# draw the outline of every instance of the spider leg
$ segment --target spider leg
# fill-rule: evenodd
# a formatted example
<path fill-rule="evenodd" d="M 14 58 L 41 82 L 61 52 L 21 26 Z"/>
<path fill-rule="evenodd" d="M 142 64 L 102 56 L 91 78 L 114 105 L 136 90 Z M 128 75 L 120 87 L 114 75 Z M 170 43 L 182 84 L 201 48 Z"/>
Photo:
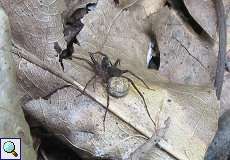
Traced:
<path fill-rule="evenodd" d="M 93 52 L 89 52 L 90 56 L 93 62 L 94 60 L 96 64 L 97 62 L 95 60 L 94 55 L 97 54 L 101 55 L 102 56 L 107 58 L 108 59 L 109 59 L 107 55 L 103 53 L 98 51 L 99 52 L 91 53 Z M 112 66 L 111 62 L 110 63 Z"/>
<path fill-rule="evenodd" d="M 90 57 L 94 65 L 98 64 L 99 63 L 95 60 L 94 56 L 94 53 L 89 52 Z"/>
<path fill-rule="evenodd" d="M 109 93 L 107 91 L 107 104 L 105 114 L 103 119 L 103 123 L 104 133 L 105 131 L 105 124 L 106 116 L 108 111 L 109 105 L 109 99 L 110 101 L 109 97 Z"/>
<path fill-rule="evenodd" d="M 134 88 L 138 93 L 142 99 L 143 100 L 146 111 L 149 117 L 153 123 L 156 128 L 156 123 L 154 121 L 151 117 L 149 112 L 148 109 L 145 99 L 143 95 L 139 90 L 135 84 L 130 78 L 124 76 L 120 76 L 124 78 L 125 78 L 131 83 Z"/>
<path fill-rule="evenodd" d="M 96 77 L 96 75 L 94 75 L 86 84 L 83 90 L 83 94 L 84 93 L 87 87 Z"/>
<path fill-rule="evenodd" d="M 112 66 L 111 60 L 110 62 L 108 55 L 107 57 L 107 55 L 103 53 L 98 51 L 98 52 L 93 53 L 93 54 L 97 54 L 101 55 L 106 58 L 107 58 L 111 66 Z"/>
<path fill-rule="evenodd" d="M 78 97 L 84 94 L 86 89 L 91 82 L 95 79 L 96 79 L 96 75 L 92 76 L 91 78 L 86 84 L 82 92 L 78 95 L 76 96 Z"/>
<path fill-rule="evenodd" d="M 99 52 L 91 53 L 93 52 L 89 52 L 90 56 L 93 62 L 94 60 L 95 62 L 93 63 L 98 63 L 95 61 L 94 55 L 97 54 L 98 54 L 108 59 L 111 66 L 112 66 L 111 60 L 110 62 L 108 55 L 107 57 L 107 55 L 103 53 L 98 51 Z"/>
<path fill-rule="evenodd" d="M 117 59 L 114 64 L 114 66 L 120 65 L 120 59 Z"/>
<path fill-rule="evenodd" d="M 75 59 L 81 60 L 84 61 L 89 64 L 93 69 L 94 67 L 94 65 L 90 60 L 83 58 L 73 55 L 72 54 L 72 58 Z"/>
<path fill-rule="evenodd" d="M 132 72 L 128 70 L 122 70 L 122 73 L 129 73 L 130 74 L 139 80 L 144 84 L 146 88 L 151 89 L 145 82 L 144 80 Z"/>
<path fill-rule="evenodd" d="M 109 57 L 107 55 L 101 52 L 98 51 L 94 53 L 92 52 L 88 52 L 93 55 L 97 54 L 101 55 L 105 57 Z"/>

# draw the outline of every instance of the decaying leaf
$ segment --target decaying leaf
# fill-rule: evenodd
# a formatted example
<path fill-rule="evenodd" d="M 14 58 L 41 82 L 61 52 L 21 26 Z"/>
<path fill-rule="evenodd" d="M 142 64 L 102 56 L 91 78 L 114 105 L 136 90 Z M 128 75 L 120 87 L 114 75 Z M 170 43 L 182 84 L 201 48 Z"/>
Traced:
<path fill-rule="evenodd" d="M 146 137 L 142 135 L 126 124 L 122 120 L 115 116 L 111 114 L 107 116 L 105 124 L 105 131 L 104 133 L 102 122 L 105 110 L 101 106 L 90 99 L 84 96 L 76 97 L 81 93 L 72 88 L 67 88 L 60 90 L 49 98 L 49 100 L 35 100 L 28 103 L 25 109 L 34 117 L 40 121 L 57 135 L 61 134 L 67 138 L 75 147 L 82 149 L 90 153 L 95 156 L 113 157 L 122 158 L 128 157 L 130 153 L 142 143 L 144 143 Z"/>
<path fill-rule="evenodd" d="M 87 14 L 83 20 L 84 26 L 78 37 L 81 46 L 75 46 L 76 55 L 88 58 L 88 51 L 94 52 L 99 50 L 108 55 L 113 61 L 117 58 L 121 59 L 121 67 L 132 70 L 137 66 L 139 67 L 134 72 L 145 79 L 154 90 L 145 89 L 138 80 L 134 81 L 144 94 L 149 109 L 153 119 L 158 123 L 159 128 L 169 116 L 172 121 L 164 140 L 160 141 L 159 145 L 171 154 L 180 159 L 202 159 L 208 144 L 213 136 L 216 129 L 216 125 L 218 114 L 218 109 L 214 92 L 208 87 L 188 87 L 160 82 L 152 82 L 160 78 L 155 71 L 147 71 L 145 62 L 149 39 L 142 28 L 143 16 L 142 8 L 134 6 L 127 10 L 121 11 L 115 7 L 112 1 L 102 0 L 97 3 L 96 10 Z M 33 101 L 27 104 L 25 109 L 33 115 L 39 112 L 39 107 L 43 111 L 38 118 L 41 121 L 46 120 L 45 124 L 53 130 L 61 131 L 56 127 L 61 128 L 62 132 L 74 145 L 89 151 L 96 155 L 125 157 L 139 145 L 133 147 L 122 145 L 113 150 L 107 150 L 115 145 L 116 137 L 114 139 L 110 137 L 118 135 L 114 130 L 118 128 L 116 125 L 116 121 L 127 129 L 127 123 L 137 130 L 142 135 L 149 137 L 154 133 L 154 127 L 149 118 L 137 93 L 132 88 L 127 96 L 121 99 L 111 98 L 110 105 L 110 110 L 115 116 L 109 113 L 106 122 L 106 133 L 103 132 L 102 122 L 104 110 L 100 109 L 93 104 L 91 108 L 82 107 L 88 111 L 75 110 L 75 108 L 81 107 L 92 103 L 90 100 L 87 104 L 83 98 L 78 99 L 73 97 L 79 94 L 75 90 L 63 89 L 56 93 L 47 101 L 43 100 Z M 74 77 L 77 81 L 83 85 L 92 77 L 93 73 L 87 70 L 81 63 L 74 60 L 72 63 L 72 68 L 65 63 L 68 68 L 67 73 Z M 105 91 L 101 85 L 97 84 L 95 93 L 90 85 L 87 91 L 98 101 L 105 105 L 106 103 L 106 95 Z M 79 141 L 75 134 L 77 129 L 82 130 L 86 130 L 93 133 L 84 133 L 88 135 Z M 66 107 L 66 112 L 72 114 L 65 114 L 60 110 L 69 105 L 73 107 Z M 97 135 L 95 137 L 108 136 L 108 142 L 104 137 L 96 140 L 93 135 Z M 63 113 L 62 119 L 58 121 L 57 116 Z M 90 145 L 85 146 L 89 141 L 92 145 L 92 139 L 95 147 Z M 54 110 L 50 109 L 52 106 L 56 106 Z M 75 118 L 74 123 L 69 120 Z M 131 135 L 138 133 L 132 131 Z M 91 135 L 91 139 L 85 139 Z M 85 119 L 85 116 L 92 118 Z M 129 28 L 129 30 L 124 30 L 124 28 Z M 129 147 L 131 151 L 126 151 Z M 50 107 L 42 108 L 47 105 Z M 65 122 L 63 126 L 61 121 Z M 128 137 L 122 137 L 123 140 Z M 103 143 L 99 140 L 103 139 Z M 51 104 L 48 104 L 49 100 Z"/>
<path fill-rule="evenodd" d="M 92 100 L 83 98 L 77 98 L 78 92 L 73 89 L 62 89 L 53 95 L 48 101 L 42 100 L 36 100 L 28 103 L 25 109 L 28 112 L 57 134 L 62 134 L 70 140 L 75 146 L 84 150 L 87 150 L 95 156 L 125 157 L 143 143 L 143 138 L 136 138 L 125 141 L 134 135 L 138 135 L 135 137 L 143 137 L 138 134 L 150 137 L 153 132 L 147 130 L 151 130 L 151 121 L 148 123 L 148 117 L 138 98 L 133 102 L 129 101 L 138 96 L 131 92 L 127 97 L 120 99 L 113 98 L 110 102 L 110 108 L 118 118 L 109 113 L 106 119 L 106 132 L 104 132 L 102 122 L 105 110 L 95 104 Z M 160 142 L 160 146 L 178 158 L 183 159 L 187 159 L 191 158 L 198 159 L 202 159 L 205 150 L 215 131 L 210 129 L 215 127 L 215 123 L 211 125 L 209 123 L 217 120 L 218 112 L 215 112 L 215 105 L 211 112 L 208 110 L 213 104 L 210 99 L 206 96 L 208 92 L 202 94 L 199 91 L 200 97 L 193 96 L 199 93 L 190 93 L 185 91 L 184 96 L 175 93 L 169 97 L 165 97 L 164 100 L 158 100 L 160 95 L 153 95 L 149 96 L 145 93 L 151 113 L 158 108 L 158 113 L 159 123 L 159 127 L 166 116 L 171 116 L 172 122 L 165 137 L 166 141 Z M 131 124 L 138 132 L 131 129 L 120 120 L 122 119 Z M 154 97 L 155 103 L 153 104 L 149 103 L 149 97 Z M 124 132 L 128 132 L 130 134 L 120 137 L 116 137 Z M 206 104 L 206 110 L 204 105 L 206 101 L 210 101 L 210 104 Z M 186 106 L 187 100 L 192 106 Z M 99 95 L 95 94 L 96 99 L 100 99 Z M 122 140 L 122 144 L 118 145 L 116 144 Z M 142 142 L 134 144 L 136 140 Z M 156 107 L 159 103 L 163 106 Z M 184 155 L 185 150 L 188 158 Z M 195 113 L 201 113 L 198 115 Z M 119 150 L 118 154 L 116 150 Z M 151 108 L 152 106 L 156 109 Z M 99 88 L 97 88 L 98 93 Z"/>
<path fill-rule="evenodd" d="M 52 131 L 65 137 L 76 147 L 84 150 L 90 153 L 94 156 L 128 158 L 130 153 L 145 142 L 146 137 L 150 138 L 154 134 L 155 130 L 163 127 L 165 121 L 169 116 L 171 121 L 165 137 L 161 139 L 158 145 L 161 148 L 156 148 L 151 155 L 159 160 L 166 156 L 170 157 L 165 151 L 179 159 L 203 159 L 207 147 L 216 131 L 218 114 L 218 104 L 213 89 L 208 86 L 197 87 L 191 86 L 186 86 L 168 82 L 156 71 L 147 69 L 146 58 L 150 37 L 146 32 L 146 21 L 147 15 L 144 7 L 135 3 L 120 8 L 115 6 L 113 0 L 98 0 L 95 10 L 88 13 L 83 19 L 84 27 L 77 37 L 81 46 L 76 45 L 74 55 L 82 57 L 89 58 L 88 51 L 94 52 L 100 51 L 106 54 L 114 61 L 118 58 L 122 59 L 120 68 L 124 69 L 128 69 L 144 79 L 152 89 L 151 90 L 144 87 L 141 82 L 130 76 L 144 96 L 152 117 L 158 125 L 156 129 L 147 114 L 140 96 L 131 87 L 127 96 L 119 99 L 111 97 L 108 116 L 107 114 L 105 132 L 103 130 L 103 125 L 102 121 L 105 110 L 99 103 L 106 107 L 106 93 L 99 80 L 94 91 L 91 85 L 86 92 L 95 98 L 93 100 L 85 96 L 76 97 L 80 93 L 72 87 L 61 89 L 51 95 L 48 100 L 40 99 L 28 102 L 24 107 L 25 111 L 35 118 Z M 61 27 L 55 29 L 59 36 L 55 35 L 50 42 L 46 35 L 48 31 L 41 34 L 41 38 L 36 39 L 36 43 L 31 43 L 23 46 L 24 43 L 15 41 L 43 61 L 52 65 L 57 63 L 48 63 L 51 61 L 57 62 L 54 51 L 52 47 L 54 41 L 58 41 L 62 46 L 64 43 Z M 24 67 L 23 70 L 20 62 L 20 71 L 34 72 L 34 74 L 26 74 L 27 79 L 23 79 L 24 82 L 31 81 L 45 93 L 51 93 L 49 84 L 54 86 L 52 89 L 62 86 L 63 82 L 56 78 L 50 78 L 49 73 L 44 71 L 40 72 L 40 68 L 22 60 Z M 85 67 L 87 65 L 73 59 L 72 61 L 66 60 L 64 62 L 66 74 L 74 78 L 83 88 L 86 83 L 94 74 Z M 54 14 L 42 14 L 40 18 L 47 18 L 54 21 L 46 21 L 46 24 L 52 25 L 61 23 L 60 15 L 61 11 L 58 1 L 52 3 L 48 0 L 45 3 L 47 8 L 42 11 L 48 10 L 51 6 L 56 9 Z M 24 23 L 24 19 L 19 19 L 11 24 L 12 28 L 26 34 L 27 39 L 27 32 L 33 42 L 34 35 L 41 33 L 36 29 L 31 31 L 32 23 L 33 18 L 29 17 L 26 27 L 18 24 Z M 33 10 L 36 3 L 32 0 L 30 0 L 16 5 L 27 7 L 30 3 Z M 199 64 L 191 55 L 185 54 L 189 57 L 185 64 L 189 65 L 192 63 Z M 11 21 L 15 20 L 15 15 L 18 7 L 14 7 L 10 13 Z M 205 73 L 205 84 L 210 81 L 210 73 Z M 193 40 L 190 45 L 195 45 L 200 44 L 199 50 L 204 49 L 201 44 Z M 204 66 L 208 68 L 209 62 L 206 63 L 202 61 Z M 205 72 L 199 67 L 197 72 Z M 8 2 L 4 2 L 6 11 Z M 38 49 L 47 49 L 40 53 Z M 31 92 L 31 86 L 25 90 Z M 13 38 L 19 41 L 21 40 L 16 36 Z M 187 32 L 177 32 L 179 35 Z M 204 55 L 210 53 L 205 50 Z M 191 38 L 198 39 L 197 35 Z M 179 41 L 181 37 L 175 36 Z M 44 24 L 37 23 L 40 27 Z M 41 46 L 39 42 L 46 45 Z M 38 5 L 39 10 L 42 6 Z M 154 155 L 158 153 L 163 155 Z"/>
<path fill-rule="evenodd" d="M 204 1 L 203 1 L 185 0 L 184 1 L 184 2 L 188 10 L 191 15 L 202 27 L 209 35 L 211 37 L 214 39 L 216 39 L 216 27 L 217 29 L 216 21 L 217 23 L 215 7 L 213 1 L 208 1 L 210 0 Z"/>
<path fill-rule="evenodd" d="M 0 126 L 0 138 L 21 138 L 22 146 L 22 152 L 21 158 L 25 160 L 36 160 L 36 155 L 33 148 L 33 144 L 32 139 L 30 133 L 29 127 L 26 121 L 21 107 L 19 104 L 19 99 L 16 94 L 16 73 L 13 58 L 11 54 L 10 28 L 8 18 L 4 11 L 0 8 L 0 19 L 1 17 L 0 26 L 0 45 L 1 43 L 0 52 L 0 108 L 1 112 L 0 117 L 1 121 Z"/>
<path fill-rule="evenodd" d="M 12 35 L 15 42 L 41 59 L 41 60 L 53 65 L 58 69 L 61 69 L 58 60 L 56 51 L 52 48 L 54 48 L 53 42 L 58 41 L 60 45 L 64 47 L 65 43 L 62 31 L 63 27 L 61 19 L 61 14 L 65 6 L 63 0 L 56 1 L 50 0 L 46 0 L 41 1 L 33 0 L 26 1 L 24 0 L 20 1 L 8 0 L 10 1 L 1 0 L 0 3 L 5 10 L 9 17 L 12 30 Z M 62 81 L 46 71 L 34 66 L 33 64 L 29 63 L 22 59 L 18 59 L 17 62 L 18 75 L 18 79 L 21 83 L 22 88 L 28 92 L 34 98 L 45 96 L 51 92 L 64 85 Z M 49 81 L 51 83 L 46 83 Z"/>
<path fill-rule="evenodd" d="M 128 10 L 124 10 L 120 8 L 116 8 L 111 1 L 98 1 L 97 8 L 94 12 L 91 12 L 82 20 L 85 26 L 84 27 L 77 37 L 81 46 L 75 46 L 76 50 L 75 55 L 81 56 L 88 57 L 88 51 L 94 52 L 96 51 L 100 51 L 109 55 L 114 62 L 117 58 L 121 59 L 122 68 L 124 68 L 132 70 L 134 67 L 139 66 L 140 68 L 136 70 L 136 74 L 145 74 L 145 79 L 150 80 L 156 80 L 163 79 L 162 77 L 156 74 L 153 74 L 153 71 L 148 71 L 146 61 L 148 47 L 150 40 L 149 36 L 145 32 L 146 23 L 144 19 L 147 17 L 144 8 L 139 5 L 130 6 Z M 141 72 L 145 69 L 145 73 Z"/>
<path fill-rule="evenodd" d="M 160 51 L 161 57 L 161 61 L 159 70 L 161 74 L 167 77 L 171 81 L 176 83 L 189 84 L 199 85 L 204 84 L 211 84 L 212 81 L 215 74 L 215 70 L 216 56 L 214 51 L 213 46 L 210 41 L 206 41 L 197 35 L 190 27 L 186 25 L 178 15 L 173 11 L 166 8 L 153 15 L 151 19 L 152 24 L 155 35 L 158 42 L 158 46 Z"/>

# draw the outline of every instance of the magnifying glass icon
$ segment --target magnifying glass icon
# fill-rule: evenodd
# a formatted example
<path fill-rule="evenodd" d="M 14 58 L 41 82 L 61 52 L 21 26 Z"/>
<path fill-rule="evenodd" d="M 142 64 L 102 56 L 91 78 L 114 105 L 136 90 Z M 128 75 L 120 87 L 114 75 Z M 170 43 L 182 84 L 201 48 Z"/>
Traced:
<path fill-rule="evenodd" d="M 14 155 L 16 158 L 18 155 L 15 150 L 15 146 L 13 142 L 9 141 L 8 141 L 3 144 L 3 148 L 6 153 L 10 153 Z"/>

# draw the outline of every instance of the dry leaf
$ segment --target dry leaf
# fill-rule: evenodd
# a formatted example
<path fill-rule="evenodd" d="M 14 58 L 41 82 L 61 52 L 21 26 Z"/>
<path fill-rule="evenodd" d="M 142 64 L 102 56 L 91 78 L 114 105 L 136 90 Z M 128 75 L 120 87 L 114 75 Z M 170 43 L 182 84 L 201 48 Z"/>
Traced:
<path fill-rule="evenodd" d="M 1 22 L 0 20 L 0 42 L 1 46 L 0 53 L 0 108 L 1 112 L 0 117 L 1 121 L 0 126 L 0 137 L 11 138 L 21 138 L 21 144 L 23 149 L 21 152 L 22 159 L 27 160 L 36 160 L 36 155 L 33 146 L 32 138 L 31 137 L 29 127 L 24 117 L 24 114 L 20 105 L 19 104 L 18 98 L 16 94 L 16 73 L 13 58 L 10 51 L 11 49 L 10 32 L 10 28 L 8 18 L 4 11 L 1 8 L 0 13 Z"/>
<path fill-rule="evenodd" d="M 96 9 L 88 14 L 83 19 L 84 27 L 78 37 L 81 46 L 75 46 L 75 55 L 89 58 L 87 51 L 101 51 L 109 56 L 113 62 L 119 57 L 121 60 L 121 68 L 131 70 L 144 79 L 154 90 L 147 89 L 137 80 L 133 78 L 138 87 L 145 97 L 148 107 L 153 119 L 157 122 L 159 128 L 161 128 L 167 118 L 170 117 L 171 123 L 166 134 L 164 139 L 159 142 L 159 146 L 164 150 L 180 159 L 203 159 L 205 151 L 215 132 L 218 114 L 218 106 L 214 91 L 209 87 L 202 87 L 186 86 L 169 83 L 156 71 L 151 70 L 147 70 L 147 66 L 146 61 L 148 46 L 150 39 L 146 32 L 146 12 L 143 6 L 133 4 L 126 9 L 116 8 L 113 0 L 99 0 Z M 146 112 L 142 100 L 132 87 L 126 97 L 119 99 L 111 97 L 110 104 L 110 110 L 106 120 L 106 131 L 104 134 L 102 124 L 104 109 L 92 100 L 84 96 L 77 98 L 78 92 L 74 89 L 69 87 L 60 90 L 53 94 L 46 100 L 41 99 L 31 101 L 25 106 L 25 110 L 50 129 L 58 134 L 64 135 L 75 146 L 91 153 L 95 156 L 106 156 L 122 158 L 128 158 L 129 154 L 146 141 L 139 137 L 151 137 L 154 132 L 154 127 Z M 63 85 L 58 79 L 51 78 L 44 72 L 35 72 L 38 68 L 23 60 L 25 67 L 18 71 L 24 71 L 37 73 L 35 78 L 33 74 L 26 74 L 28 78 L 25 82 L 29 79 L 46 93 L 51 91 L 46 85 L 53 85 L 55 89 Z M 70 76 L 77 80 L 83 87 L 93 74 L 88 70 L 79 62 L 65 60 L 65 72 Z M 106 102 L 106 93 L 103 87 L 98 82 L 95 93 L 91 86 L 87 89 L 88 93 L 105 106 Z M 24 47 L 43 60 L 38 53 L 40 47 L 39 42 L 45 42 L 37 38 L 36 43 Z M 53 23 L 46 23 L 51 24 L 60 24 L 60 7 L 56 6 L 57 12 L 55 16 L 43 14 L 41 17 L 45 18 L 50 16 L 55 19 Z M 31 36 L 31 25 L 26 26 L 25 28 L 21 25 L 12 24 L 15 30 L 25 29 Z M 55 61 L 54 52 L 51 48 L 53 40 L 48 43 L 49 49 L 41 55 L 47 55 L 52 52 L 53 59 L 50 61 Z M 58 29 L 60 37 L 53 38 L 61 43 L 63 34 Z M 162 159 L 166 153 L 161 156 L 155 156 L 155 159 Z M 14 20 L 15 9 L 11 13 L 12 20 Z M 26 1 L 24 4 L 19 3 L 18 6 L 28 6 Z M 18 19 L 17 23 L 22 23 L 24 19 Z M 32 23 L 33 18 L 30 17 L 28 24 Z M 39 30 L 34 31 L 37 35 Z M 157 149 L 156 153 L 162 152 Z M 29 87 L 27 91 L 32 92 Z M 50 56 L 44 56 L 45 59 Z"/>
<path fill-rule="evenodd" d="M 154 91 L 146 89 L 136 80 L 135 81 L 140 89 L 144 94 L 151 114 L 154 119 L 159 121 L 159 126 L 169 117 L 173 120 L 166 135 L 167 141 L 161 141 L 160 145 L 162 148 L 180 159 L 202 159 L 206 149 L 215 132 L 218 113 L 218 109 L 215 97 L 215 93 L 210 89 L 206 87 L 188 87 L 172 84 L 153 82 L 162 78 L 157 75 L 155 71 L 150 71 L 146 69 L 146 56 L 149 40 L 148 36 L 144 33 L 143 24 L 143 17 L 146 17 L 141 7 L 135 5 L 127 10 L 122 11 L 115 7 L 113 1 L 102 0 L 97 3 L 96 10 L 87 14 L 83 20 L 84 26 L 78 37 L 81 46 L 75 46 L 76 51 L 75 55 L 88 58 L 88 51 L 94 52 L 99 50 L 109 55 L 112 60 L 121 59 L 121 68 L 133 70 L 135 67 L 135 73 L 148 80 L 152 88 L 157 89 Z M 154 128 L 148 116 L 138 95 L 131 89 L 129 94 L 125 97 L 121 99 L 111 98 L 110 105 L 110 110 L 118 117 L 128 123 L 145 136 L 149 137 L 153 134 Z M 72 67 L 66 63 L 67 73 L 73 76 L 77 81 L 83 85 L 92 77 L 92 73 L 87 70 L 80 62 L 76 63 L 72 62 Z M 96 156 L 98 152 L 102 155 L 118 156 L 123 157 L 127 157 L 127 148 L 123 146 L 118 146 L 119 154 L 115 154 L 117 150 L 109 151 L 107 149 L 111 141 L 113 147 L 115 139 L 110 138 L 104 143 L 108 145 L 102 146 L 101 141 L 95 141 L 101 146 L 92 149 L 92 146 L 87 148 Z M 77 120 L 89 124 L 80 126 L 95 126 L 94 123 L 99 124 L 99 126 L 93 128 L 99 136 L 103 136 L 102 121 L 104 110 L 100 113 L 96 112 L 97 108 L 92 110 L 84 111 L 84 113 L 97 113 L 97 119 L 92 115 L 86 117 L 92 117 L 93 120 L 88 119 L 89 122 L 84 122 L 84 117 Z M 98 84 L 95 93 L 92 88 L 87 90 L 99 102 L 106 104 L 106 94 L 103 88 Z M 115 117 L 109 114 L 106 122 L 108 130 L 104 136 L 109 136 L 114 133 Z M 62 99 L 66 105 L 73 102 L 68 102 L 66 96 L 70 91 L 64 93 L 60 92 L 59 96 L 54 95 L 55 101 L 51 97 L 51 102 L 56 103 Z M 32 108 L 39 108 L 37 104 L 41 102 L 32 101 L 28 104 L 26 108 L 31 114 L 39 111 Z M 72 143 L 77 146 L 85 148 L 74 138 L 70 138 Z M 50 127 L 61 126 L 59 122 L 57 125 L 57 119 L 54 117 L 52 125 L 47 125 Z M 82 112 L 74 113 L 68 117 L 82 117 Z M 70 129 L 65 137 L 74 137 L 74 132 Z M 57 109 L 52 115 L 56 115 L 62 112 Z M 45 117 L 49 117 L 49 112 L 45 110 Z M 65 126 L 69 126 L 69 120 L 65 120 Z M 41 107 L 46 103 L 43 99 Z M 132 151 L 136 147 L 130 147 Z M 90 141 L 85 140 L 83 144 Z M 79 106 L 75 104 L 73 108 Z M 77 129 L 77 126 L 71 128 Z M 74 98 L 78 103 L 78 99 Z M 72 94 L 77 96 L 77 93 Z M 40 118 L 41 121 L 45 118 Z"/>
<path fill-rule="evenodd" d="M 128 157 L 131 152 L 135 150 L 138 146 L 144 143 L 146 137 L 142 135 L 126 124 L 120 119 L 112 114 L 108 114 L 105 124 L 105 131 L 104 133 L 102 122 L 105 110 L 101 106 L 85 96 L 76 97 L 81 93 L 72 88 L 66 88 L 61 90 L 60 90 L 51 96 L 48 101 L 40 99 L 32 101 L 27 104 L 25 108 L 28 113 L 35 118 L 43 123 L 47 127 L 56 134 L 59 135 L 61 134 L 67 138 L 74 146 L 90 153 L 95 157 L 106 156 L 119 158 L 123 158 Z"/>
<path fill-rule="evenodd" d="M 12 35 L 15 42 L 29 51 L 32 52 L 43 61 L 57 67 L 57 69 L 61 69 L 58 60 L 56 51 L 52 48 L 54 47 L 53 42 L 58 41 L 61 46 L 65 46 L 65 41 L 62 33 L 63 27 L 61 19 L 61 14 L 65 6 L 63 0 L 56 1 L 50 0 L 46 0 L 41 1 L 33 0 L 26 1 L 24 0 L 20 1 L 8 0 L 10 1 L 1 0 L 0 3 L 5 10 L 9 17 L 12 30 Z M 41 69 L 26 61 L 22 59 L 18 59 L 17 61 L 18 77 L 21 82 L 21 87 L 29 93 L 31 97 L 36 98 L 41 96 L 45 96 L 52 92 L 58 88 L 64 85 L 63 81 L 54 76 L 48 72 Z M 48 81 L 51 83 L 46 83 Z"/>
<path fill-rule="evenodd" d="M 166 8 L 155 14 L 151 18 L 154 33 L 155 33 L 161 55 L 159 72 L 165 76 L 171 81 L 176 83 L 189 84 L 200 85 L 211 84 L 212 81 L 215 74 L 216 57 L 213 48 L 213 46 L 210 41 L 206 41 L 197 35 L 191 28 L 187 26 L 177 14 L 173 11 Z"/>
<path fill-rule="evenodd" d="M 114 3 L 110 1 L 98 1 L 97 8 L 94 12 L 90 12 L 82 21 L 84 23 L 84 27 L 77 37 L 81 45 L 75 47 L 77 57 L 78 56 L 83 56 L 88 57 L 88 51 L 94 52 L 96 51 L 100 51 L 109 55 L 114 62 L 117 58 L 121 59 L 121 64 L 122 68 L 130 69 L 131 70 L 137 66 L 140 68 L 134 72 L 139 75 L 144 74 L 145 79 L 150 80 L 150 81 L 164 79 L 153 71 L 148 71 L 146 62 L 147 56 L 146 54 L 148 49 L 149 42 L 150 40 L 148 35 L 146 35 L 145 30 L 147 25 L 144 19 L 147 17 L 144 8 L 138 5 L 133 4 L 128 10 L 124 10 L 115 7 Z M 143 74 L 143 69 L 145 71 Z"/>
<path fill-rule="evenodd" d="M 188 10 L 191 15 L 199 24 L 209 35 L 211 37 L 214 39 L 216 39 L 216 28 L 217 26 L 216 21 L 217 23 L 215 7 L 213 1 L 209 0 L 201 1 L 188 0 L 184 0 L 184 2 Z"/>

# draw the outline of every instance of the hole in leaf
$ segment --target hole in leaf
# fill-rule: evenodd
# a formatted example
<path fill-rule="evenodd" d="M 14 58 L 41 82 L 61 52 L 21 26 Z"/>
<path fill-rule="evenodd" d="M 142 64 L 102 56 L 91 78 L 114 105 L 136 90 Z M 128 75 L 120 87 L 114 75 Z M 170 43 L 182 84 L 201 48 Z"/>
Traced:
<path fill-rule="evenodd" d="M 148 69 L 154 69 L 159 70 L 160 64 L 160 53 L 157 42 L 155 38 L 152 38 L 151 42 L 150 42 L 148 51 L 147 58 Z"/>

